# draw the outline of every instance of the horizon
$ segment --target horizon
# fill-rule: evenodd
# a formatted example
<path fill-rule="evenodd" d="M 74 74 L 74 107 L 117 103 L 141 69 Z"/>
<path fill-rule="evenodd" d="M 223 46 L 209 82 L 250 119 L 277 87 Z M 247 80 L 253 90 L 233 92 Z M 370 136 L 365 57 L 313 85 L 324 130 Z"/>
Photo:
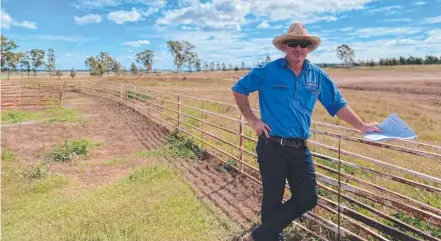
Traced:
<path fill-rule="evenodd" d="M 355 52 L 355 60 L 373 60 L 377 63 L 380 58 L 423 57 L 427 55 L 440 56 L 441 34 L 441 15 L 436 9 L 441 9 L 441 0 L 423 1 L 387 1 L 366 0 L 346 1 L 332 0 L 324 2 L 320 0 L 312 0 L 307 3 L 299 1 L 253 1 L 252 3 L 238 0 L 231 1 L 217 0 L 211 1 L 117 0 L 78 0 L 74 1 L 62 0 L 57 1 L 45 0 L 30 2 L 22 0 L 2 1 L 1 16 L 2 34 L 10 40 L 14 40 L 20 47 L 13 51 L 25 51 L 32 49 L 55 49 L 57 69 L 69 70 L 73 68 L 78 71 L 85 70 L 84 60 L 88 57 L 97 55 L 101 52 L 107 52 L 124 66 L 128 68 L 135 59 L 135 54 L 148 49 L 154 52 L 153 70 L 174 70 L 173 61 L 165 43 L 169 40 L 185 40 L 195 45 L 202 67 L 205 62 L 217 62 L 241 66 L 242 61 L 248 67 L 263 61 L 267 55 L 273 60 L 284 56 L 272 44 L 273 38 L 286 32 L 292 22 L 303 22 L 309 34 L 319 36 L 323 42 L 318 49 L 307 56 L 314 63 L 341 63 L 336 54 L 336 47 L 342 44 L 348 44 Z M 292 11 L 285 11 L 292 6 Z"/>

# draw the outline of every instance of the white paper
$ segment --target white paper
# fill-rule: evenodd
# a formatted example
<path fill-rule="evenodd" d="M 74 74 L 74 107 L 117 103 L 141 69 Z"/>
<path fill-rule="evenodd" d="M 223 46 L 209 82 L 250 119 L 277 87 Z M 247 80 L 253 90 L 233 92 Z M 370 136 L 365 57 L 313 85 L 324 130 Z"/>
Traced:
<path fill-rule="evenodd" d="M 384 132 L 372 132 L 364 134 L 364 138 L 368 139 L 372 141 L 380 141 L 392 139 L 413 139 L 417 137 L 416 133 L 402 120 L 394 113 L 390 114 L 383 122 L 379 124 L 379 128 Z"/>

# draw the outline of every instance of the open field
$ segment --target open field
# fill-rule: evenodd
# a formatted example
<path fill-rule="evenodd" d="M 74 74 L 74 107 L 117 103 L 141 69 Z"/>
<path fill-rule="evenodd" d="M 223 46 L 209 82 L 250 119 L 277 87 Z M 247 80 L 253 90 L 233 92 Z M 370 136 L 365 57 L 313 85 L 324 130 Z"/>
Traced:
<path fill-rule="evenodd" d="M 193 165 L 192 156 L 183 162 L 173 162 L 174 159 L 153 150 L 167 142 L 158 130 L 159 126 L 130 110 L 117 104 L 106 104 L 98 100 L 91 105 L 89 98 L 68 94 L 62 104 L 65 108 L 79 107 L 82 118 L 87 120 L 80 122 L 71 116 L 76 113 L 43 113 L 38 115 L 38 121 L 45 123 L 32 123 L 24 125 L 10 125 L 2 130 L 8 148 L 21 159 L 33 161 L 39 158 L 38 153 L 49 149 L 70 135 L 88 139 L 93 143 L 92 159 L 85 161 L 74 161 L 69 166 L 58 163 L 48 165 L 49 170 L 63 174 L 69 180 L 75 180 L 72 184 L 64 179 L 56 179 L 55 189 L 66 194 L 82 192 L 87 188 L 100 186 L 131 174 L 131 169 L 145 163 L 149 165 L 145 174 L 162 168 L 154 157 L 162 157 L 162 163 L 169 163 L 168 167 L 179 170 L 195 189 L 195 195 L 217 207 L 216 218 L 202 209 L 201 216 L 214 217 L 211 224 L 224 227 L 207 234 L 211 237 L 219 237 L 219 232 L 229 237 L 248 228 L 258 217 L 259 188 L 236 178 L 211 160 Z M 354 70 L 346 71 L 337 69 L 328 71 L 353 108 L 364 120 L 380 122 L 393 111 L 407 122 L 418 135 L 417 141 L 441 146 L 441 70 L 414 71 L 408 70 Z M 171 93 L 177 93 L 230 103 L 234 103 L 230 87 L 244 72 L 217 72 L 219 73 L 165 74 L 136 77 L 108 77 L 98 78 L 78 76 L 74 82 L 99 83 L 103 86 L 117 86 L 121 83 L 137 85 L 137 91 L 145 93 L 136 97 L 152 100 L 156 97 L 178 101 Z M 437 178 L 441 178 L 441 164 L 437 159 L 409 154 L 353 142 L 342 140 L 342 149 Z M 441 210 L 441 194 L 402 184 L 348 167 L 343 166 L 344 173 L 358 177 L 437 209 Z M 383 165 L 376 165 L 371 162 L 342 154 L 342 160 L 386 174 L 394 175 L 441 189 L 441 184 L 408 173 L 390 169 Z M 435 225 L 413 220 L 401 212 L 367 201 L 374 207 L 441 239 L 441 230 Z M 182 103 L 236 118 L 239 114 L 237 108 L 183 98 Z M 238 123 L 202 113 L 183 106 L 181 112 L 238 132 Z M 237 135 L 232 135 L 183 115 L 183 122 L 203 129 L 239 146 Z M 238 150 L 184 125 L 182 128 L 233 155 L 239 156 Z M 318 102 L 313 120 L 345 126 L 338 118 L 330 118 Z M 317 174 L 337 178 L 336 174 L 326 168 L 336 168 L 336 165 L 316 157 Z M 339 146 L 336 138 L 315 134 L 311 140 L 335 147 Z M 38 128 L 34 132 L 32 125 L 47 125 L 44 118 L 52 118 L 55 123 L 63 128 Z M 337 153 L 313 144 L 311 150 L 337 158 Z M 343 203 L 370 217 L 377 217 L 367 210 Z M 342 179 L 348 184 L 365 188 L 365 184 L 350 179 Z M 316 212 L 335 221 L 335 215 L 329 215 L 321 208 L 316 208 Z M 246 150 L 254 152 L 255 144 L 246 140 L 244 144 Z M 175 109 L 176 105 L 157 100 L 161 107 Z M 390 142 L 401 146 L 415 148 L 411 143 Z M 245 160 L 252 165 L 257 166 L 254 158 L 248 155 Z M 257 97 L 255 93 L 251 97 L 254 108 L 258 108 Z M 29 141 L 40 139 L 36 148 L 30 148 Z M 247 137 L 255 138 L 251 130 L 247 128 L 243 131 Z M 143 90 L 141 86 L 165 92 L 159 93 Z M 424 150 L 436 153 L 441 151 L 428 147 L 420 147 Z M 339 131 L 318 127 L 313 124 L 313 128 L 335 132 Z M 367 190 L 377 193 L 378 189 L 368 185 Z M 360 201 L 365 200 L 348 192 L 348 195 Z M 323 192 L 325 197 L 335 200 L 333 195 Z M 382 194 L 384 198 L 391 198 L 390 194 Z M 102 231 L 103 224 L 99 224 L 97 230 Z M 79 227 L 80 233 L 89 230 Z M 117 230 L 112 237 L 120 237 Z M 345 220 L 345 226 L 354 228 Z M 75 129 L 66 128 L 74 123 Z M 37 117 L 31 115 L 24 117 L 32 119 Z M 134 231 L 135 235 L 148 235 Z M 174 112 L 164 112 L 176 117 Z M 41 137 L 41 132 L 50 134 Z M 170 236 L 172 241 L 179 236 Z M 88 117 L 96 120 L 88 122 Z M 61 118 L 68 114 L 70 118 Z M 164 118 L 174 123 L 172 119 Z M 116 166 L 125 168 L 110 168 Z M 145 152 L 143 148 L 151 150 Z M 123 156 L 121 150 L 126 152 Z"/>

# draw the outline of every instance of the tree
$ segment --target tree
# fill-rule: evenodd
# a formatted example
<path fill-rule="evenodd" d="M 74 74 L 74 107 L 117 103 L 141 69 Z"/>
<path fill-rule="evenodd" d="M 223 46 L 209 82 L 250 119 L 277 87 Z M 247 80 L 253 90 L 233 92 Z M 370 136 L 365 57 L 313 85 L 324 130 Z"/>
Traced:
<path fill-rule="evenodd" d="M 209 65 L 206 61 L 204 64 L 204 68 L 205 70 L 209 70 Z"/>
<path fill-rule="evenodd" d="M 76 74 L 74 67 L 73 69 L 72 67 L 70 75 L 72 79 L 75 78 Z"/>
<path fill-rule="evenodd" d="M 210 71 L 214 71 L 215 67 L 215 63 L 213 62 L 211 62 L 210 65 Z"/>
<path fill-rule="evenodd" d="M 240 70 L 238 69 L 240 68 L 236 65 L 234 69 L 236 71 Z"/>
<path fill-rule="evenodd" d="M 45 65 L 44 56 L 45 58 L 45 51 L 40 49 L 32 49 L 30 53 L 31 57 L 32 65 L 34 71 L 34 75 L 36 78 L 36 73 L 39 67 L 43 65 Z"/>
<path fill-rule="evenodd" d="M 265 59 L 265 63 L 267 63 L 271 62 L 271 59 L 269 55 L 267 55 Z"/>
<path fill-rule="evenodd" d="M 131 71 L 133 75 L 136 75 L 138 73 L 138 69 L 135 63 L 133 62 L 132 61 L 131 67 Z"/>
<path fill-rule="evenodd" d="M 146 67 L 145 68 L 149 74 L 152 70 L 153 60 L 154 55 L 152 51 L 150 50 L 146 50 L 142 52 L 136 54 L 136 61 L 142 65 Z"/>
<path fill-rule="evenodd" d="M 20 61 L 21 66 L 25 69 L 28 74 L 28 79 L 29 77 L 29 76 L 31 68 L 31 63 L 30 54 L 27 50 L 23 55 L 23 56 Z"/>
<path fill-rule="evenodd" d="M 216 67 L 219 72 L 221 70 L 221 66 L 219 62 L 217 62 Z"/>
<path fill-rule="evenodd" d="M 197 59 L 195 65 L 196 71 L 199 72 L 201 71 L 201 66 L 200 59 Z"/>
<path fill-rule="evenodd" d="M 225 63 L 222 63 L 222 70 L 225 71 L 226 71 L 226 67 Z"/>
<path fill-rule="evenodd" d="M 85 61 L 85 66 L 89 68 L 90 75 L 95 76 L 102 76 L 105 72 L 105 70 L 106 68 L 104 63 L 99 61 L 94 57 L 93 56 L 88 58 Z"/>
<path fill-rule="evenodd" d="M 47 67 L 50 74 L 50 79 L 51 77 L 52 70 L 55 70 L 56 68 L 55 57 L 54 50 L 52 49 L 48 49 L 47 63 Z"/>
<path fill-rule="evenodd" d="M 11 50 L 15 49 L 18 47 L 19 47 L 13 40 L 9 40 L 3 35 L 1 35 L 1 68 L 3 69 L 5 64 L 6 58 L 9 56 L 10 59 L 12 57 L 9 55 L 7 54 L 12 53 Z"/>
<path fill-rule="evenodd" d="M 354 52 L 348 45 L 344 44 L 338 47 L 337 48 L 337 57 L 342 60 L 343 60 L 345 64 L 351 63 L 355 63 L 354 62 L 355 55 Z"/>
<path fill-rule="evenodd" d="M 241 70 L 244 70 L 245 68 L 245 63 L 243 61 L 241 64 Z"/>
<path fill-rule="evenodd" d="M 186 65 L 185 64 L 189 65 L 189 63 L 194 62 L 196 57 L 197 59 L 198 57 L 195 51 L 194 52 L 195 47 L 194 45 L 186 41 L 168 41 L 167 44 L 170 51 L 172 55 L 174 60 L 174 64 L 176 68 L 176 73 L 180 72 L 182 66 Z"/>
<path fill-rule="evenodd" d="M 232 64 L 229 64 L 229 70 L 232 70 L 233 68 Z"/>
<path fill-rule="evenodd" d="M 62 71 L 58 70 L 56 71 L 56 75 L 57 75 L 59 80 L 60 80 L 63 74 Z"/>

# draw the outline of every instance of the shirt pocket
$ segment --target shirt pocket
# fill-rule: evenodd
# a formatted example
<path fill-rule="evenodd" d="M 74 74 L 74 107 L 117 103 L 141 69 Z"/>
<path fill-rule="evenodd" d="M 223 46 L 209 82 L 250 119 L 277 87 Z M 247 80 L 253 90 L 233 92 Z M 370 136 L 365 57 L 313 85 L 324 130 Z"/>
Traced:
<path fill-rule="evenodd" d="M 289 101 L 291 96 L 293 95 L 290 84 L 286 83 L 270 83 L 267 90 L 269 95 L 268 97 L 270 98 L 272 102 L 278 104 L 282 104 Z"/>
<path fill-rule="evenodd" d="M 306 81 L 303 89 L 301 92 L 302 93 L 301 100 L 302 98 L 302 102 L 303 108 L 307 113 L 309 116 L 313 110 L 317 100 L 320 90 L 318 83 L 313 81 Z"/>

